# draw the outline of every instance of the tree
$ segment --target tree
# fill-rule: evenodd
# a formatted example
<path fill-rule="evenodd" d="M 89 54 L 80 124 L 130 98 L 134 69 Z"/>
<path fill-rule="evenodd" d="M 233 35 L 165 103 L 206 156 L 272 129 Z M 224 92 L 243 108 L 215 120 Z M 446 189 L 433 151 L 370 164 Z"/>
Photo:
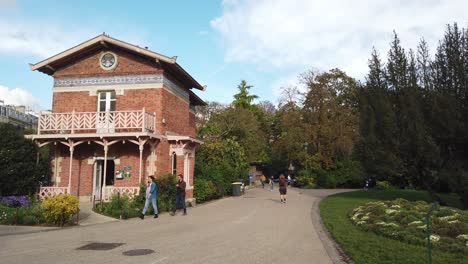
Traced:
<path fill-rule="evenodd" d="M 311 145 L 311 154 L 318 154 L 322 159 L 323 165 L 326 167 L 336 161 L 349 158 L 353 152 L 358 136 L 358 132 L 359 122 L 357 104 L 358 96 L 358 87 L 357 82 L 342 71 L 338 69 L 334 69 L 328 72 L 319 74 L 309 71 L 302 75 L 302 81 L 308 90 L 306 94 L 302 111 L 303 115 L 303 123 L 305 124 L 306 136 L 305 140 Z"/>
<path fill-rule="evenodd" d="M 246 80 L 242 80 L 240 84 L 238 85 L 239 93 L 235 94 L 234 97 L 233 105 L 238 108 L 249 109 L 253 106 L 252 105 L 253 100 L 258 98 L 258 96 L 256 95 L 251 95 L 250 96 L 249 91 L 253 86 L 249 85 L 248 86 Z"/>
<path fill-rule="evenodd" d="M 0 127 L 0 168 L 2 168 L 0 179 L 0 196 L 13 195 L 25 195 L 32 194 L 36 192 L 39 184 L 39 180 L 43 174 L 47 172 L 48 165 L 48 161 L 38 160 L 37 157 L 38 149 L 31 140 L 24 138 L 22 132 L 6 124 L 2 124 Z"/>

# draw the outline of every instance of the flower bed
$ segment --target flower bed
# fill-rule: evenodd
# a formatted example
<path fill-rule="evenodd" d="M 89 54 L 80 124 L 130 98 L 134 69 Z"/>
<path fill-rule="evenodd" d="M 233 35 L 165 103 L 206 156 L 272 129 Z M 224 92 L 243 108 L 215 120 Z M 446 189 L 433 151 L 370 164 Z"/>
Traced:
<path fill-rule="evenodd" d="M 397 199 L 392 201 L 387 201 L 371 202 L 356 208 L 349 214 L 351 221 L 356 225 L 366 231 L 371 231 L 377 234 L 398 240 L 413 244 L 422 245 L 426 245 L 426 232 L 425 215 L 431 205 L 422 201 L 412 202 L 402 199 Z M 431 239 L 433 246 L 445 250 L 452 252 L 461 252 L 468 253 L 468 212 L 448 207 L 442 207 L 433 213 L 431 220 Z"/>

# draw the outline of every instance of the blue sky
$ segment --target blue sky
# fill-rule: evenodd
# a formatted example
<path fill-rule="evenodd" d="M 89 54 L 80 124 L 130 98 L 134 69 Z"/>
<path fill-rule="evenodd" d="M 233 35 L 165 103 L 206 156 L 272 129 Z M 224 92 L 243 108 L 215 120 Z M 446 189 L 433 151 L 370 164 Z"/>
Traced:
<path fill-rule="evenodd" d="M 259 95 L 261 100 L 269 100 L 276 104 L 280 96 L 280 86 L 297 85 L 297 75 L 309 69 L 328 70 L 332 68 L 341 68 L 355 78 L 362 79 L 368 69 L 366 65 L 373 45 L 377 48 L 384 58 L 394 29 L 398 32 L 405 48 L 415 48 L 420 38 L 424 36 L 433 51 L 443 33 L 446 24 L 456 22 L 465 27 L 468 20 L 468 1 L 411 0 L 405 1 L 365 0 L 348 1 L 344 0 L 315 1 L 309 0 L 281 0 L 167 1 L 68 1 L 0 0 L 0 100 L 13 104 L 26 104 L 38 110 L 51 108 L 52 94 L 52 78 L 39 72 L 30 72 L 28 64 L 35 63 L 104 32 L 114 37 L 139 46 L 148 46 L 151 50 L 170 56 L 178 56 L 178 62 L 201 83 L 208 86 L 207 91 L 197 93 L 207 101 L 230 102 L 238 84 L 243 79 L 253 86 L 252 93 Z"/>

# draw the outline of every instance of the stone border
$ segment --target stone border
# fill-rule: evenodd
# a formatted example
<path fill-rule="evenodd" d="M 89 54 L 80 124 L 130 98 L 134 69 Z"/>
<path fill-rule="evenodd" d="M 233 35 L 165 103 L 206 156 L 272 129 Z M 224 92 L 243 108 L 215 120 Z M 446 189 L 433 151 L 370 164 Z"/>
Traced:
<path fill-rule="evenodd" d="M 317 197 L 312 206 L 311 217 L 313 225 L 317 231 L 317 234 L 323 245 L 328 255 L 334 264 L 354 264 L 353 260 L 345 254 L 343 250 L 333 238 L 329 231 L 326 228 L 323 223 L 322 219 L 320 215 L 320 210 L 319 205 L 323 198 L 325 198 L 336 193 L 328 195 L 324 197 Z"/>

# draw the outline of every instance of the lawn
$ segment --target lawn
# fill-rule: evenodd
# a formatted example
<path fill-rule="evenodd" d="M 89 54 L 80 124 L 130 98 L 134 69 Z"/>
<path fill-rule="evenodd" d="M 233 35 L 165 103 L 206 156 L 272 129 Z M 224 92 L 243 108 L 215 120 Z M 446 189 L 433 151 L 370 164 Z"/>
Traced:
<path fill-rule="evenodd" d="M 320 208 L 321 216 L 325 225 L 335 239 L 340 245 L 348 256 L 352 258 L 357 264 L 394 263 L 427 263 L 427 248 L 422 246 L 412 245 L 388 238 L 383 237 L 370 232 L 361 231 L 357 226 L 353 225 L 348 216 L 353 209 L 368 202 L 383 200 L 392 200 L 397 198 L 401 198 L 412 201 L 422 200 L 428 202 L 432 201 L 426 192 L 410 190 L 373 190 L 371 191 L 360 191 L 338 194 L 327 197 L 320 204 Z M 468 256 L 461 253 L 449 253 L 434 249 L 433 252 L 433 263 L 449 264 L 462 263 L 468 264 Z M 450 195 L 442 197 L 453 206 L 459 207 L 460 203 Z"/>

